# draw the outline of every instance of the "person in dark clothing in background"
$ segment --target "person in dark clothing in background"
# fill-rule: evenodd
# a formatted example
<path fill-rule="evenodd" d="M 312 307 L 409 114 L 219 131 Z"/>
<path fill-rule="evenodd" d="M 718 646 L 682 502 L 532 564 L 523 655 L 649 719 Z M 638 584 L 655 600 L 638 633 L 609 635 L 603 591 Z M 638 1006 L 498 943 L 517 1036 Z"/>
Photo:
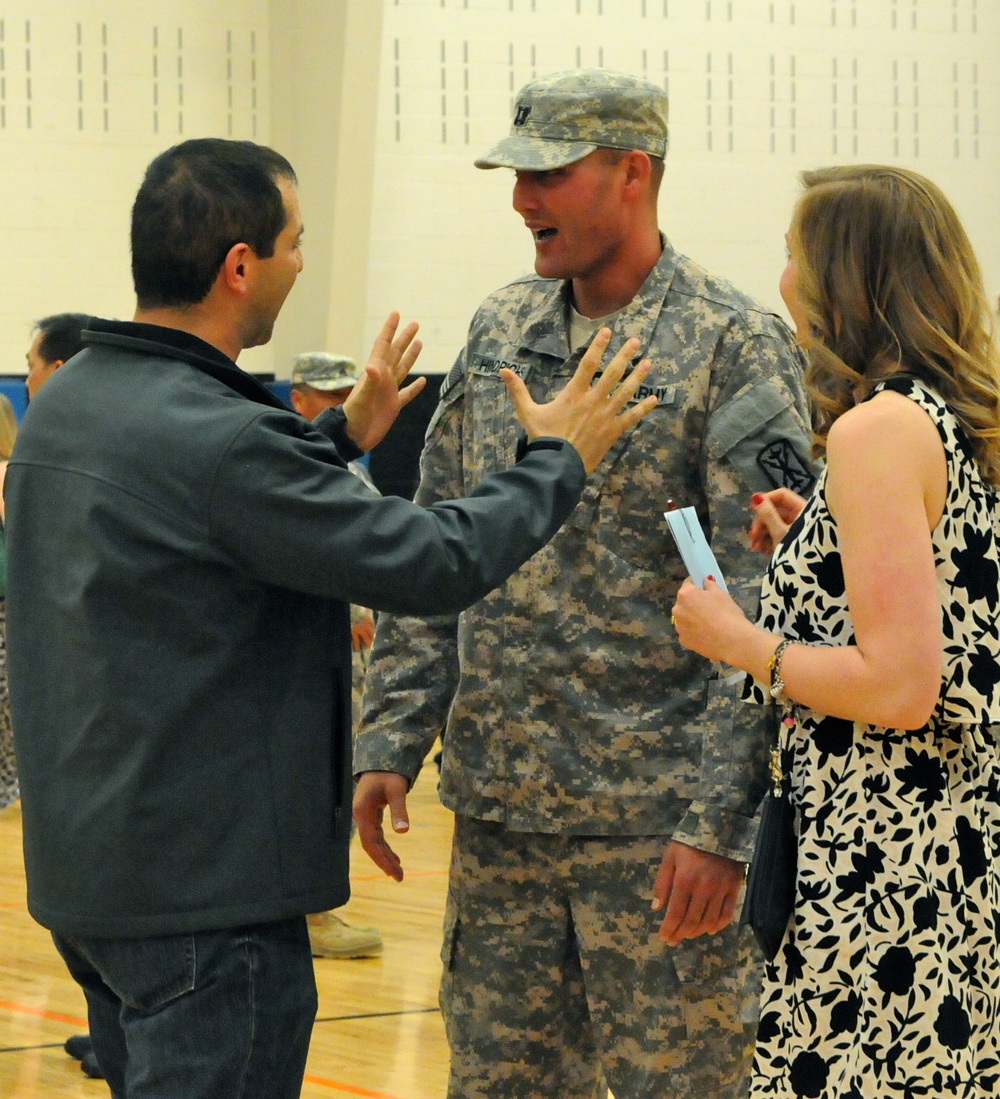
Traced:
<path fill-rule="evenodd" d="M 37 321 L 34 329 L 32 342 L 26 355 L 28 371 L 25 381 L 29 401 L 33 399 L 41 385 L 63 364 L 83 349 L 82 332 L 91 318 L 85 313 L 63 313 L 49 316 Z"/>

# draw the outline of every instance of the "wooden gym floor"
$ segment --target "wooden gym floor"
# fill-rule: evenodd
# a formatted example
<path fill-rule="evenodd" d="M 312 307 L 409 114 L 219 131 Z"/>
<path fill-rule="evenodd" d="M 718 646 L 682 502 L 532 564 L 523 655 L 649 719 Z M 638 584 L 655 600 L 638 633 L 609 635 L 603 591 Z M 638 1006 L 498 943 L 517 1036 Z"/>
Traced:
<path fill-rule="evenodd" d="M 452 822 L 451 815 L 437 802 L 437 770 L 429 760 L 409 797 L 411 828 L 406 836 L 393 839 L 407 875 L 403 883 L 392 882 L 373 866 L 356 843 L 352 853 L 352 900 L 338 913 L 350 922 L 378 926 L 385 944 L 383 956 L 373 959 L 315 961 L 320 1003 L 302 1093 L 303 1099 L 438 1099 L 446 1093 L 447 1049 L 437 1003 L 440 940 Z M 21 826 L 19 804 L 0 812 L 0 1096 L 4 1099 L 102 1099 L 110 1094 L 104 1081 L 89 1080 L 62 1048 L 66 1038 L 87 1029 L 84 996 L 68 975 L 48 935 L 27 913 L 21 850 Z"/>

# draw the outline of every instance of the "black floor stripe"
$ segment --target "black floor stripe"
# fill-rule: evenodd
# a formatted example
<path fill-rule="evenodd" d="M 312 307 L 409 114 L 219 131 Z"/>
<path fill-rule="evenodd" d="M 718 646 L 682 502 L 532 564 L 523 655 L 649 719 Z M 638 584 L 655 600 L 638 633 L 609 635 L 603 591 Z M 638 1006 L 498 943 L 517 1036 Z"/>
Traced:
<path fill-rule="evenodd" d="M 324 1017 L 317 1017 L 316 1023 L 322 1023 L 403 1016 L 421 1014 L 438 1013 L 440 1009 L 436 1007 L 429 1007 L 396 1011 Z"/>
<path fill-rule="evenodd" d="M 424 1007 L 395 1011 L 349 1015 L 317 1017 L 314 1023 L 318 1024 L 369 1019 L 385 1018 L 412 1015 L 438 1013 L 440 1009 L 436 1007 Z M 35 1050 L 52 1049 L 63 1049 L 63 1042 L 36 1044 L 17 1047 L 0 1047 L 0 1055 L 10 1053 L 21 1053 Z"/>
<path fill-rule="evenodd" d="M 63 1049 L 63 1042 L 54 1043 L 36 1044 L 18 1047 L 4 1047 L 0 1048 L 0 1055 L 7 1053 L 16 1053 L 47 1049 Z"/>

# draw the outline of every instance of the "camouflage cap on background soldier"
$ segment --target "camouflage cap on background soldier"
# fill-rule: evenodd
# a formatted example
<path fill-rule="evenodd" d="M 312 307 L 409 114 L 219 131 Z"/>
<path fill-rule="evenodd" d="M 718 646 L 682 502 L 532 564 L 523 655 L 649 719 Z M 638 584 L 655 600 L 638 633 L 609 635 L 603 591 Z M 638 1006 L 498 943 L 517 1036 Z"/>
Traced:
<path fill-rule="evenodd" d="M 650 82 L 632 75 L 597 69 L 577 69 L 550 74 L 527 83 L 518 93 L 511 133 L 474 162 L 477 168 L 507 167 L 527 171 L 544 171 L 573 164 L 600 147 L 642 151 L 663 159 L 668 147 L 668 103 L 665 91 Z"/>
<path fill-rule="evenodd" d="M 306 385 L 321 391 L 330 391 L 352 388 L 360 379 L 360 373 L 354 360 L 350 357 L 322 352 L 307 352 L 295 356 L 292 364 L 291 385 Z"/>

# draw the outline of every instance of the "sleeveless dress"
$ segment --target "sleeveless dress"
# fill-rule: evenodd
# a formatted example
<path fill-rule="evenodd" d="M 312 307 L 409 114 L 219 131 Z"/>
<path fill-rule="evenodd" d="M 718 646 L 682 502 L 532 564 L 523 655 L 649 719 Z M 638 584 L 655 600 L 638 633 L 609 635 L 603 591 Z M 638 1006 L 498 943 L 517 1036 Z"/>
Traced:
<path fill-rule="evenodd" d="M 833 718 L 790 704 L 793 761 L 790 787 L 799 838 L 795 910 L 781 947 L 765 974 L 751 1098 L 898 1099 L 1000 1096 L 1000 763 L 990 723 L 1000 719 L 1000 646 L 997 623 L 1000 581 L 994 519 L 999 517 L 996 494 L 980 477 L 963 430 L 942 400 L 922 383 L 900 375 L 878 386 L 899 391 L 923 407 L 937 427 L 947 456 L 948 489 L 944 515 L 932 535 L 942 612 L 944 655 L 941 697 L 930 723 L 918 731 L 893 730 Z M 762 589 L 760 625 L 797 641 L 830 647 L 852 644 L 853 632 L 845 597 L 836 525 L 827 508 L 825 471 L 810 501 L 775 552 Z M 748 691 L 763 703 L 761 687 L 748 682 Z"/>

